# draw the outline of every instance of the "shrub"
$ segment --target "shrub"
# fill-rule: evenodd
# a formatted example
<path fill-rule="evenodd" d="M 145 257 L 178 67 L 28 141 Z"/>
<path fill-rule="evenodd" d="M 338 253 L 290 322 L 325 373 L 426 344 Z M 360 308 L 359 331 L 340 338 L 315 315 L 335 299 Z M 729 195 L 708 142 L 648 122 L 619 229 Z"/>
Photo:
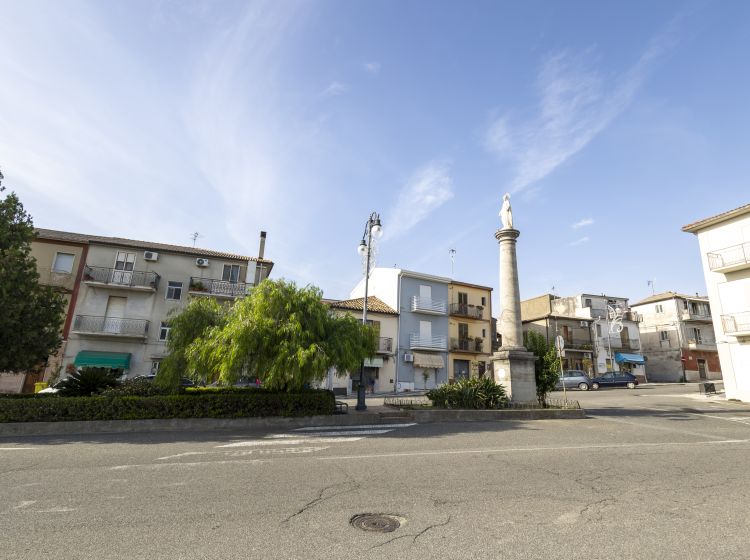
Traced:
<path fill-rule="evenodd" d="M 331 415 L 335 412 L 335 397 L 331 391 L 313 390 L 295 393 L 285 393 L 262 390 L 247 390 L 242 393 L 226 393 L 194 392 L 190 394 L 151 396 L 111 396 L 65 397 L 34 399 L 0 399 L 0 422 L 115 420 L 188 418 L 240 418 L 245 417 Z"/>
<path fill-rule="evenodd" d="M 144 397 L 164 395 L 171 393 L 172 391 L 157 385 L 149 379 L 141 378 L 126 379 L 116 386 L 105 389 L 101 393 L 102 396 L 116 396 L 120 397 L 129 396 L 137 396 Z"/>
<path fill-rule="evenodd" d="M 462 379 L 453 384 L 444 385 L 425 394 L 435 407 L 455 409 L 496 409 L 505 407 L 508 401 L 504 387 L 496 383 L 491 378 L 472 378 L 468 379 Z"/>
<path fill-rule="evenodd" d="M 59 395 L 71 397 L 74 396 L 90 396 L 99 393 L 105 389 L 117 386 L 119 382 L 116 375 L 105 369 L 101 368 L 85 368 L 72 374 L 59 384 Z"/>

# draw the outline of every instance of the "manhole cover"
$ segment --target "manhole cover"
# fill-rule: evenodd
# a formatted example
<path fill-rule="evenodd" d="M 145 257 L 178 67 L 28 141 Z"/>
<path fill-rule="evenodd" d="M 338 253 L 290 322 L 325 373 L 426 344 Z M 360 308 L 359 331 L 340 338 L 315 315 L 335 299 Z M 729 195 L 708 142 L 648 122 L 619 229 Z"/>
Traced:
<path fill-rule="evenodd" d="M 394 531 L 400 527 L 404 520 L 403 518 L 394 515 L 380 514 L 368 514 L 356 515 L 350 519 L 350 523 L 353 527 L 368 531 L 385 533 Z"/>

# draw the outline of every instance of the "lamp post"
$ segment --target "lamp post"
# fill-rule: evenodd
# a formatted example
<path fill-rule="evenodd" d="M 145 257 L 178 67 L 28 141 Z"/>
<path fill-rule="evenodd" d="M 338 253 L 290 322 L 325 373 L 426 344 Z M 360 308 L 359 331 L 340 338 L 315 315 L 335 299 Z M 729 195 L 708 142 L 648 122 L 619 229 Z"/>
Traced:
<path fill-rule="evenodd" d="M 368 293 L 370 268 L 374 257 L 373 246 L 374 239 L 379 238 L 382 234 L 382 228 L 379 214 L 374 212 L 368 217 L 362 239 L 358 247 L 358 252 L 365 260 L 365 288 L 363 304 L 363 325 L 367 325 Z M 355 408 L 358 411 L 363 411 L 367 409 L 365 401 L 364 361 L 363 359 L 360 369 L 359 384 L 357 392 L 357 404 Z"/>

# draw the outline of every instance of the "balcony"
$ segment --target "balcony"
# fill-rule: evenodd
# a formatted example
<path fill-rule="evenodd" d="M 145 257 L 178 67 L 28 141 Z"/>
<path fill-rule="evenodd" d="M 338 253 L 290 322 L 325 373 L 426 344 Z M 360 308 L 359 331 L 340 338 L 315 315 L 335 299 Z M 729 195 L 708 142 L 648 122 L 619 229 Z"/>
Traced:
<path fill-rule="evenodd" d="M 393 343 L 393 339 L 389 337 L 378 337 L 378 344 L 376 352 L 383 354 L 392 353 Z"/>
<path fill-rule="evenodd" d="M 441 300 L 437 300 L 430 298 L 417 296 L 413 296 L 411 302 L 411 311 L 414 312 L 437 315 L 445 315 L 447 311 L 447 306 L 445 301 Z"/>
<path fill-rule="evenodd" d="M 115 318 L 98 316 L 76 315 L 74 321 L 72 331 L 82 335 L 100 337 L 131 338 L 145 339 L 148 333 L 149 321 L 140 319 Z"/>
<path fill-rule="evenodd" d="M 50 268 L 38 268 L 39 280 L 39 284 L 52 287 L 59 288 L 70 291 L 74 290 L 75 280 L 75 275 L 72 273 L 57 271 Z"/>
<path fill-rule="evenodd" d="M 688 344 L 689 348 L 695 350 L 716 350 L 716 341 L 708 338 L 703 337 L 699 339 L 693 338 L 688 338 Z"/>
<path fill-rule="evenodd" d="M 450 303 L 450 315 L 470 318 L 475 319 L 482 319 L 483 315 L 483 306 L 477 306 L 464 303 Z"/>
<path fill-rule="evenodd" d="M 235 282 L 213 279 L 190 277 L 189 293 L 196 295 L 207 295 L 230 298 L 243 297 L 247 295 L 248 289 L 251 285 L 244 282 Z"/>
<path fill-rule="evenodd" d="M 609 344 L 613 349 L 623 350 L 638 351 L 640 350 L 640 342 L 636 340 L 630 339 L 624 340 L 618 337 L 610 337 Z"/>
<path fill-rule="evenodd" d="M 712 318 L 710 314 L 688 311 L 690 310 L 683 310 L 680 316 L 683 321 L 707 322 L 711 322 Z"/>
<path fill-rule="evenodd" d="M 417 333 L 412 333 L 410 336 L 410 349 L 415 350 L 447 350 L 447 336 L 423 336 Z"/>
<path fill-rule="evenodd" d="M 112 268 L 94 267 L 86 265 L 84 271 L 83 282 L 92 286 L 104 286 L 117 289 L 126 289 L 140 291 L 155 292 L 158 287 L 160 276 L 154 272 L 121 270 Z"/>
<path fill-rule="evenodd" d="M 593 350 L 593 346 L 590 340 L 586 339 L 564 338 L 564 348 L 568 350 L 574 350 L 592 352 Z"/>
<path fill-rule="evenodd" d="M 740 338 L 750 338 L 750 312 L 742 312 L 744 313 L 730 314 L 721 316 L 723 328 L 724 332 L 728 335 Z"/>
<path fill-rule="evenodd" d="M 725 248 L 718 251 L 707 253 L 709 267 L 712 272 L 725 273 L 750 268 L 750 242 Z"/>
<path fill-rule="evenodd" d="M 483 341 L 481 338 L 477 339 L 471 338 L 450 338 L 450 351 L 458 352 L 483 353 Z"/>

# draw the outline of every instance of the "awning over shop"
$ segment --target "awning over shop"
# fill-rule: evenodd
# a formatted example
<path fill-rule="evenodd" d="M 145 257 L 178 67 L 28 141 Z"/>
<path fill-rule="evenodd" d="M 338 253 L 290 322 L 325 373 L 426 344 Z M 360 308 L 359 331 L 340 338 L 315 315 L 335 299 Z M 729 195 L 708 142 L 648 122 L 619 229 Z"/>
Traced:
<path fill-rule="evenodd" d="M 384 363 L 383 358 L 376 357 L 374 358 L 366 358 L 364 361 L 364 366 L 366 367 L 370 367 L 377 368 L 382 367 Z"/>
<path fill-rule="evenodd" d="M 116 369 L 129 369 L 131 353 L 118 353 L 95 351 L 80 351 L 76 356 L 74 364 L 77 367 L 96 367 Z"/>
<path fill-rule="evenodd" d="M 442 356 L 440 355 L 414 352 L 414 367 L 441 369 L 445 367 L 445 364 Z"/>
<path fill-rule="evenodd" d="M 645 364 L 645 360 L 643 356 L 639 354 L 635 354 L 623 353 L 615 352 L 615 361 L 618 363 L 622 363 Z"/>

